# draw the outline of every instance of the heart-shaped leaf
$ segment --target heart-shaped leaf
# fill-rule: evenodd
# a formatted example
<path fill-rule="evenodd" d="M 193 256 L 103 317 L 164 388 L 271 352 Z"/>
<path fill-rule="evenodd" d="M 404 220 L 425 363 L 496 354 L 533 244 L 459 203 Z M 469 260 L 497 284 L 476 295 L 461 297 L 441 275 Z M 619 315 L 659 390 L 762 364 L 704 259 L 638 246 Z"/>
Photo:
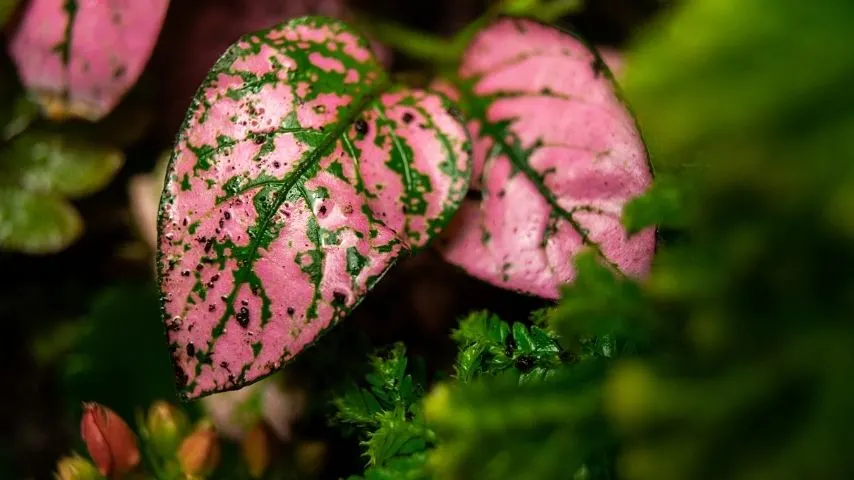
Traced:
<path fill-rule="evenodd" d="M 219 59 L 196 95 L 180 133 L 168 171 L 159 217 L 159 275 L 163 298 L 163 311 L 179 387 L 187 398 L 239 387 L 265 376 L 309 345 L 326 329 L 347 314 L 405 250 L 424 246 L 450 219 L 464 197 L 470 177 L 469 141 L 465 129 L 450 111 L 448 100 L 439 95 L 392 85 L 371 52 L 365 39 L 338 21 L 309 16 L 242 37 Z"/>
<path fill-rule="evenodd" d="M 79 117 L 95 121 L 109 113 L 137 80 L 147 62 L 157 38 L 169 4 L 168 0 L 129 1 L 30 0 L 26 6 L 19 25 L 10 42 L 10 52 L 23 83 L 36 97 L 46 115 L 52 118 Z"/>
<path fill-rule="evenodd" d="M 476 277 L 505 288 L 549 298 L 557 298 L 559 285 L 574 280 L 573 256 L 587 246 L 599 251 L 605 259 L 629 275 L 643 275 L 648 270 L 654 250 L 654 230 L 647 230 L 629 238 L 620 223 L 622 205 L 645 190 L 652 179 L 645 148 L 632 116 L 616 94 L 610 72 L 596 53 L 576 37 L 535 21 L 507 18 L 490 25 L 476 36 L 463 58 L 456 87 L 464 109 L 472 120 L 468 127 L 474 140 L 472 189 L 481 191 L 482 201 L 466 200 L 443 239 L 442 252 L 446 259 Z"/>

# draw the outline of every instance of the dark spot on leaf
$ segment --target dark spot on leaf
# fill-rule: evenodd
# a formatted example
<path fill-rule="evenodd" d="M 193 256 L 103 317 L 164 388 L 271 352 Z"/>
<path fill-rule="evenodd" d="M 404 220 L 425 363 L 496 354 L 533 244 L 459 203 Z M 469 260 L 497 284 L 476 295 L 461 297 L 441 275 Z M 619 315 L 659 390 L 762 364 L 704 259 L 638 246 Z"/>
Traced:
<path fill-rule="evenodd" d="M 511 357 L 515 351 L 517 347 L 515 340 L 512 335 L 508 334 L 506 338 L 505 345 L 505 350 L 504 352 L 506 357 Z"/>
<path fill-rule="evenodd" d="M 188 378 L 184 371 L 180 367 L 177 363 L 173 363 L 173 370 L 175 378 L 176 383 L 179 388 L 182 388 L 186 386 Z"/>
<path fill-rule="evenodd" d="M 447 113 L 459 121 L 463 122 L 462 114 L 456 107 L 452 106 L 447 109 Z"/>
<path fill-rule="evenodd" d="M 559 353 L 559 357 L 562 362 L 570 363 L 575 361 L 575 357 L 570 351 L 562 349 Z"/>
<path fill-rule="evenodd" d="M 292 307 L 288 307 L 287 310 L 287 314 L 291 316 L 293 316 L 295 312 L 295 309 Z"/>
<path fill-rule="evenodd" d="M 208 308 L 209 313 L 210 312 L 214 312 L 215 310 L 215 306 L 214 304 L 210 304 Z"/>
<path fill-rule="evenodd" d="M 209 239 L 205 244 L 204 251 L 206 253 L 208 253 L 211 249 L 213 245 L 214 241 L 213 239 Z"/>
<path fill-rule="evenodd" d="M 185 270 L 181 272 L 181 274 L 182 276 L 187 277 L 190 275 L 190 271 L 189 270 Z"/>
<path fill-rule="evenodd" d="M 224 361 L 220 362 L 220 367 L 223 368 L 227 369 L 229 366 L 228 362 Z"/>
<path fill-rule="evenodd" d="M 343 213 L 346 215 L 350 215 L 353 213 L 354 209 L 352 205 L 348 204 L 343 209 Z"/>
<path fill-rule="evenodd" d="M 599 77 L 607 70 L 607 66 L 602 59 L 602 58 L 597 55 L 595 59 L 591 63 L 591 67 L 593 70 L 595 77 Z"/>
<path fill-rule="evenodd" d="M 369 129 L 367 122 L 360 118 L 361 119 L 356 120 L 355 124 L 354 125 L 356 132 L 362 135 L 366 135 L 368 133 Z"/>
<path fill-rule="evenodd" d="M 325 113 L 326 109 L 325 105 L 315 105 L 313 108 L 314 111 L 319 114 Z"/>
<path fill-rule="evenodd" d="M 231 218 L 231 213 L 229 211 L 225 211 L 224 214 L 223 213 L 225 219 L 228 220 Z"/>
<path fill-rule="evenodd" d="M 552 92 L 550 88 L 546 87 L 547 88 L 543 88 L 540 93 L 543 95 L 544 95 L 548 96 L 552 94 Z"/>
<path fill-rule="evenodd" d="M 193 357 L 195 354 L 195 347 L 193 343 L 189 342 L 186 347 L 186 352 L 189 357 Z"/>
<path fill-rule="evenodd" d="M 280 168 L 281 164 L 279 163 L 281 162 L 275 161 L 273 163 L 274 168 Z"/>
<path fill-rule="evenodd" d="M 409 112 L 405 112 L 402 117 L 402 121 L 406 124 L 409 124 L 414 118 L 414 116 Z"/>
<path fill-rule="evenodd" d="M 211 281 L 218 281 L 218 280 L 220 277 L 221 276 L 217 273 L 216 273 L 212 276 Z"/>
<path fill-rule="evenodd" d="M 527 355 L 522 355 L 515 361 L 515 366 L 520 372 L 525 373 L 529 371 L 533 368 L 534 364 L 534 360 L 531 356 Z"/>
<path fill-rule="evenodd" d="M 245 300 L 241 300 L 241 305 L 246 306 L 248 306 L 248 301 L 244 299 Z"/>
<path fill-rule="evenodd" d="M 498 198 L 502 198 L 506 195 L 506 191 L 503 189 L 502 189 L 497 193 Z"/>
<path fill-rule="evenodd" d="M 188 224 L 188 219 L 186 218 L 184 218 L 182 224 L 183 226 L 187 226 Z"/>
<path fill-rule="evenodd" d="M 318 210 L 318 213 L 322 216 L 324 216 L 327 212 L 327 208 L 325 205 L 321 205 Z"/>
<path fill-rule="evenodd" d="M 239 325 L 244 328 L 248 327 L 249 321 L 249 312 L 248 308 L 244 306 L 240 310 L 236 315 L 236 319 Z"/>
<path fill-rule="evenodd" d="M 228 301 L 228 297 L 224 295 L 220 297 L 223 302 L 227 302 Z"/>
<path fill-rule="evenodd" d="M 218 223 L 218 224 L 220 228 L 224 228 L 224 220 L 222 219 L 220 219 Z"/>
<path fill-rule="evenodd" d="M 424 123 L 419 123 L 418 126 L 420 129 L 425 130 L 429 127 Z"/>
<path fill-rule="evenodd" d="M 126 72 L 126 67 L 124 66 L 119 66 L 114 69 L 113 74 L 113 79 L 117 79 L 123 76 Z"/>

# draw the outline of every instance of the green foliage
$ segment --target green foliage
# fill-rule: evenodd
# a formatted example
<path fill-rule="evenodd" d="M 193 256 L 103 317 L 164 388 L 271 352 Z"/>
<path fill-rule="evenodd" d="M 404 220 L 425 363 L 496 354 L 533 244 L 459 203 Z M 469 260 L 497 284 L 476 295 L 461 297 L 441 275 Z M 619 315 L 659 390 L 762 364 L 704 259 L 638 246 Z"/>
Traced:
<path fill-rule="evenodd" d="M 475 478 L 540 479 L 545 478 L 570 478 L 587 464 L 586 472 L 595 471 L 596 475 L 586 478 L 609 478 L 609 459 L 599 457 L 611 447 L 613 437 L 603 412 L 601 398 L 601 380 L 605 372 L 606 360 L 595 358 L 559 370 L 547 380 L 540 379 L 519 385 L 510 375 L 486 376 L 467 384 L 442 384 L 432 391 L 426 402 L 427 417 L 437 434 L 438 446 L 431 454 L 430 465 L 438 478 L 456 479 Z"/>
<path fill-rule="evenodd" d="M 692 180 L 685 175 L 680 177 L 671 173 L 658 176 L 649 190 L 643 195 L 634 199 L 623 208 L 623 223 L 630 234 L 636 233 L 648 227 L 683 229 L 687 227 L 692 212 L 695 208 L 694 199 L 690 196 L 694 190 L 686 184 Z"/>
<path fill-rule="evenodd" d="M 464 383 L 484 374 L 495 375 L 506 371 L 511 374 L 518 374 L 520 384 L 536 378 L 544 378 L 562 363 L 562 358 L 565 354 L 551 334 L 536 326 L 528 327 L 521 323 L 514 323 L 512 327 L 489 312 L 477 312 L 462 320 L 452 336 L 460 348 L 455 366 L 457 380 Z"/>
<path fill-rule="evenodd" d="M 365 378 L 365 388 L 354 383 L 333 401 L 336 408 L 335 421 L 357 427 L 365 440 L 362 442 L 369 465 L 364 475 L 366 479 L 404 478 L 409 479 L 430 478 L 430 471 L 427 462 L 428 450 L 436 444 L 436 436 L 425 420 L 423 398 L 427 384 L 422 364 L 414 362 L 416 367 L 410 367 L 403 344 L 397 343 L 391 349 L 371 357 L 371 369 Z M 459 347 L 454 384 L 463 384 L 482 377 L 497 377 L 501 381 L 515 386 L 539 382 L 551 376 L 552 372 L 564 364 L 565 353 L 552 335 L 537 326 L 529 327 L 521 323 L 511 325 L 486 312 L 477 312 L 464 319 L 452 335 Z"/>
<path fill-rule="evenodd" d="M 618 312 L 632 304 L 631 296 L 622 297 L 636 285 L 616 276 L 599 262 L 592 253 L 578 257 L 579 281 L 565 290 L 560 305 L 535 313 L 535 321 L 551 326 L 547 329 L 532 326 L 529 331 L 519 322 L 512 329 L 488 314 L 476 314 L 463 321 L 454 335 L 462 347 L 457 366 L 459 382 L 444 382 L 430 392 L 425 407 L 429 425 L 436 430 L 437 446 L 430 455 L 430 466 L 439 478 L 612 478 L 615 437 L 606 419 L 602 399 L 604 381 L 612 359 L 631 351 L 634 344 L 625 338 Z M 541 369 L 546 372 L 526 379 L 517 362 L 506 360 L 502 338 L 515 338 L 515 355 L 528 355 L 536 359 L 532 372 Z M 475 378 L 459 375 L 472 369 L 461 368 L 472 351 L 484 351 L 483 357 L 490 359 L 488 374 Z M 602 295 L 602 302 L 588 303 L 588 296 Z M 575 322 L 587 314 L 594 314 L 589 322 Z M 506 363 L 514 364 L 517 369 L 503 370 Z"/>
<path fill-rule="evenodd" d="M 67 137 L 28 130 L 0 149 L 0 248 L 33 253 L 51 253 L 61 250 L 78 238 L 82 231 L 82 222 L 78 213 L 65 198 L 76 198 L 90 194 L 106 185 L 123 163 L 123 155 L 117 150 L 89 143 L 71 140 Z"/>
<path fill-rule="evenodd" d="M 172 371 L 168 355 L 162 344 L 162 325 L 156 321 L 158 317 L 157 291 L 152 284 L 123 284 L 106 289 L 94 298 L 88 312 L 81 317 L 47 331 L 33 343 L 35 356 L 44 366 L 56 369 L 62 397 L 67 403 L 68 410 L 76 419 L 82 401 L 95 401 L 108 405 L 124 418 L 133 419 L 136 407 L 147 405 L 158 399 L 175 399 L 175 392 L 171 379 Z"/>
<path fill-rule="evenodd" d="M 2 27 L 6 22 L 11 14 L 17 6 L 18 0 L 0 0 L 0 27 Z"/>
<path fill-rule="evenodd" d="M 700 165 L 701 176 L 686 169 L 700 208 L 690 218 L 692 242 L 662 252 L 644 290 L 655 315 L 639 325 L 655 334 L 655 351 L 617 370 L 610 381 L 608 401 L 613 420 L 627 438 L 622 470 L 627 478 L 679 479 L 684 478 L 847 478 L 853 476 L 851 430 L 854 391 L 846 375 L 854 366 L 853 331 L 850 317 L 854 279 L 848 266 L 854 259 L 852 240 L 854 161 L 854 98 L 848 90 L 854 65 L 854 46 L 847 40 L 854 4 L 841 0 L 820 3 L 705 1 L 684 2 L 660 29 L 653 29 L 633 52 L 624 90 L 636 111 L 660 165 Z"/>
<path fill-rule="evenodd" d="M 614 273 L 589 254 L 577 258 L 578 277 L 554 308 L 536 313 L 535 321 L 553 331 L 574 360 L 546 377 L 520 384 L 514 374 L 476 375 L 480 370 L 507 365 L 499 350 L 511 329 L 492 322 L 488 313 L 464 322 L 454 336 L 463 343 L 456 378 L 437 385 L 425 399 L 425 419 L 435 438 L 426 469 L 439 478 L 507 478 L 744 479 L 851 478 L 854 474 L 852 433 L 854 390 L 847 376 L 854 366 L 854 328 L 850 322 L 854 285 L 854 194 L 854 97 L 848 91 L 854 64 L 854 47 L 847 39 L 854 4 L 839 0 L 815 4 L 700 0 L 679 3 L 631 52 L 625 90 L 650 144 L 659 176 L 655 187 L 626 210 L 626 222 L 633 231 L 654 224 L 686 234 L 679 242 L 662 244 L 650 277 L 641 283 Z"/>

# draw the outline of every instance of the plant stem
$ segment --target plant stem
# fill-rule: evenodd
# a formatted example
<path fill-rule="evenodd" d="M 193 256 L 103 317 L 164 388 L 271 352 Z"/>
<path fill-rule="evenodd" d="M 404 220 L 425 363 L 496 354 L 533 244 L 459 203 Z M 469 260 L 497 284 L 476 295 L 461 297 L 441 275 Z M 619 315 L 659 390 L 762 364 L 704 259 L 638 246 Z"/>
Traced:
<path fill-rule="evenodd" d="M 377 18 L 369 18 L 362 16 L 358 23 L 365 31 L 370 33 L 376 40 L 414 58 L 432 63 L 454 63 L 458 58 L 458 54 L 453 49 L 453 42 L 439 36 L 411 29 L 397 23 Z"/>
<path fill-rule="evenodd" d="M 362 16 L 357 22 L 364 31 L 368 32 L 377 40 L 411 57 L 436 65 L 446 66 L 456 64 L 475 35 L 483 28 L 502 14 L 533 17 L 542 21 L 551 22 L 576 9 L 582 4 L 582 0 L 497 0 L 490 5 L 485 12 L 450 39 L 409 28 L 398 23 L 377 18 Z"/>

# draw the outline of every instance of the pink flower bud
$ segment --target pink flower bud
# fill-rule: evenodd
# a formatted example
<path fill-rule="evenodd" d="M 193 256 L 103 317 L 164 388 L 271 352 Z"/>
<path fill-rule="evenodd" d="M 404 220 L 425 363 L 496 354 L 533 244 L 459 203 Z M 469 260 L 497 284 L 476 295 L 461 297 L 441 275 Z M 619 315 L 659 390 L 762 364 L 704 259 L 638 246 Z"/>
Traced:
<path fill-rule="evenodd" d="M 113 411 L 108 408 L 96 403 L 84 403 L 81 424 L 81 435 L 93 460 L 101 475 L 110 478 L 120 477 L 134 469 L 140 463 L 140 453 L 137 447 L 135 436 L 126 423 Z"/>

